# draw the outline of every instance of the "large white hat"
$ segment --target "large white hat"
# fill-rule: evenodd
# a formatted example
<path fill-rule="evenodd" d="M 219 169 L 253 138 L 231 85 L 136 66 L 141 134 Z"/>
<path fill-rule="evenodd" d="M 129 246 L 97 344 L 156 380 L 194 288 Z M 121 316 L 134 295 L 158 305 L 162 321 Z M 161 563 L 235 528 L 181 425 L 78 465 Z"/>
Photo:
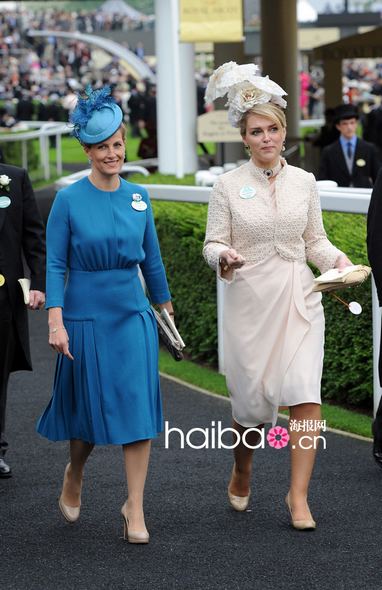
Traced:
<path fill-rule="evenodd" d="M 239 123 L 244 113 L 252 108 L 255 104 L 263 104 L 271 102 L 282 108 L 286 108 L 287 102 L 281 97 L 287 93 L 267 76 L 264 77 L 257 75 L 259 69 L 257 65 L 253 64 L 247 64 L 239 65 L 235 62 L 230 61 L 224 64 L 215 70 L 210 78 L 206 89 L 205 98 L 206 102 L 212 102 L 217 98 L 225 96 L 227 93 L 228 119 L 233 127 L 239 127 Z"/>

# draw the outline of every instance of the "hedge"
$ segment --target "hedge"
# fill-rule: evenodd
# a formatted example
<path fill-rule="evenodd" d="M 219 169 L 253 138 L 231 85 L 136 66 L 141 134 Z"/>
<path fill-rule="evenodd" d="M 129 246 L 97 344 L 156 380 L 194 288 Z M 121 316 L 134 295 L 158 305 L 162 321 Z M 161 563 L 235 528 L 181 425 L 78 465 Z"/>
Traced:
<path fill-rule="evenodd" d="M 202 257 L 202 249 L 207 213 L 207 205 L 166 202 L 153 202 L 153 208 L 164 261 L 176 310 L 177 322 L 187 344 L 189 359 L 217 366 L 216 276 L 207 266 Z M 322 391 L 323 398 L 343 405 L 370 410 L 372 406 L 372 344 L 371 287 L 370 281 L 355 290 L 341 293 L 342 298 L 348 301 L 355 299 L 362 303 L 363 313 L 359 316 L 354 316 L 342 305 L 328 295 L 323 296 L 326 319 L 326 337 L 325 358 Z M 324 222 L 329 238 L 356 263 L 367 263 L 365 240 L 366 230 L 365 216 L 359 215 L 324 212 Z"/>
<path fill-rule="evenodd" d="M 1 142 L 1 133 L 0 136 L 0 146 L 4 156 L 4 163 L 18 166 L 22 166 L 22 152 L 21 141 L 16 140 L 17 136 L 15 133 L 15 141 L 7 142 Z M 36 144 L 34 139 L 27 141 L 27 148 L 28 170 L 32 169 L 33 170 L 37 168 L 39 163 L 39 158 Z"/>

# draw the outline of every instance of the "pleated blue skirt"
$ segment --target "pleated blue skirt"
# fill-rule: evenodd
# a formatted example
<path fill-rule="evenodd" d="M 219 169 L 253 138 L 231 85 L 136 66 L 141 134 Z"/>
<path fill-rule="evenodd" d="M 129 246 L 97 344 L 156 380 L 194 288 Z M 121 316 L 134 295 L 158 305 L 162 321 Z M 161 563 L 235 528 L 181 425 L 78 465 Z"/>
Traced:
<path fill-rule="evenodd" d="M 158 338 L 155 318 L 141 284 L 137 266 L 128 268 L 96 271 L 71 270 L 65 292 L 64 313 L 64 322 L 69 338 L 69 348 L 74 358 L 73 362 L 63 355 L 58 356 L 52 398 L 37 424 L 37 432 L 53 441 L 77 439 L 96 444 L 125 444 L 155 437 L 163 428 L 163 422 L 158 370 Z"/>

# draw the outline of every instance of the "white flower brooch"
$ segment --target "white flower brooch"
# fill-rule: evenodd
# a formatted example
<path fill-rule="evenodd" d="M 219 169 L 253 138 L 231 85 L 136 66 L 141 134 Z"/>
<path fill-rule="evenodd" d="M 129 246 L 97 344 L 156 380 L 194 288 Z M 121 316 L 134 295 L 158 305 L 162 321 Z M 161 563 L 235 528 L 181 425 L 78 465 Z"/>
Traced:
<path fill-rule="evenodd" d="M 11 178 L 4 174 L 2 175 L 0 175 L 0 188 L 5 189 L 9 189 L 9 185 L 11 181 Z"/>

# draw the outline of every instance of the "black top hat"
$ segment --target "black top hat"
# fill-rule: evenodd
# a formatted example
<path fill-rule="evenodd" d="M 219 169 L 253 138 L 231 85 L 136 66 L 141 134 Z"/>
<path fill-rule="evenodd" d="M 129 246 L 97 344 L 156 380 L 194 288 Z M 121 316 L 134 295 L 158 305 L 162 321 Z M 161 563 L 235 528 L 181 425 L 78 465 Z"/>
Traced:
<path fill-rule="evenodd" d="M 356 106 L 351 104 L 342 104 L 335 107 L 334 123 L 338 123 L 343 120 L 354 118 L 358 119 L 359 115 L 358 110 Z"/>

